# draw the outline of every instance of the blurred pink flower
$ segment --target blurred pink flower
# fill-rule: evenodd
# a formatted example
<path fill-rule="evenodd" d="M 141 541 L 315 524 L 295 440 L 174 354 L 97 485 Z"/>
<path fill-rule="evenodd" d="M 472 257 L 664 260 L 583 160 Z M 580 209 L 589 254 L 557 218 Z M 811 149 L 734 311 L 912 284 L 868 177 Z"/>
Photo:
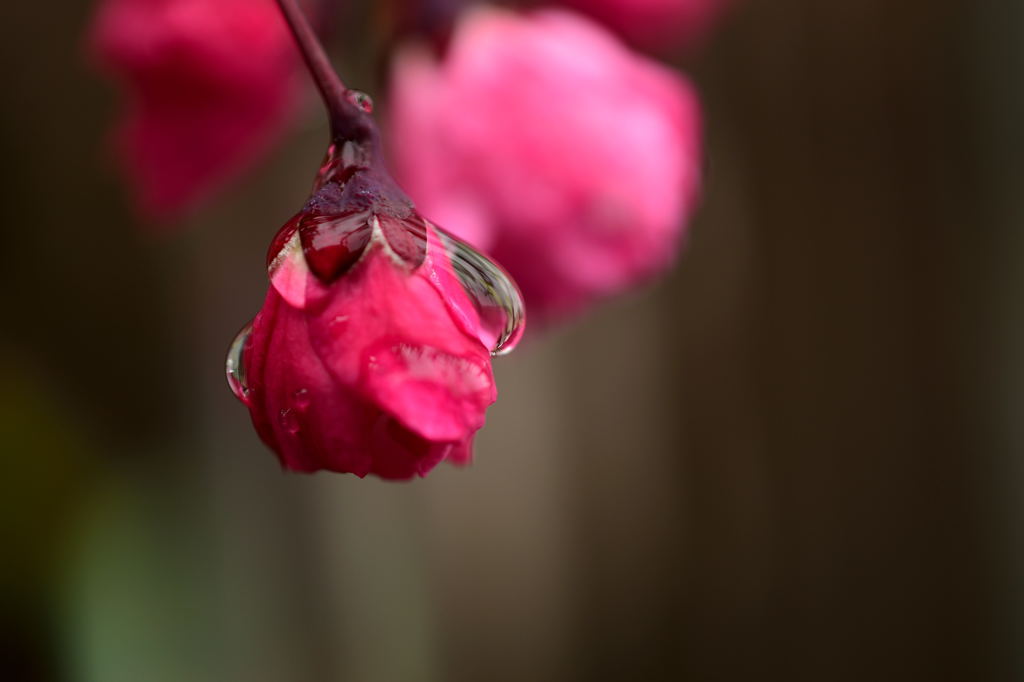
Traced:
<path fill-rule="evenodd" d="M 569 5 L 598 19 L 636 45 L 652 49 L 688 48 L 700 43 L 733 0 L 561 0 L 564 4 Z"/>
<path fill-rule="evenodd" d="M 399 480 L 425 474 L 445 458 L 461 465 L 470 461 L 473 435 L 484 424 L 486 408 L 497 399 L 489 352 L 501 342 L 453 270 L 450 241 L 414 211 L 411 204 L 379 166 L 354 164 L 351 159 L 373 157 L 359 152 L 354 144 L 334 145 L 307 206 L 281 230 L 270 251 L 271 288 L 249 332 L 242 333 L 229 360 L 229 377 L 239 398 L 248 406 L 255 428 L 287 469 L 299 471 L 332 470 Z"/>
<path fill-rule="evenodd" d="M 128 181 L 134 186 L 137 202 L 144 213 L 158 217 L 171 217 L 195 205 L 257 161 L 282 134 L 295 113 L 298 57 L 290 34 L 273 0 L 103 0 L 91 29 L 90 46 L 104 68 L 123 88 L 127 107 L 116 131 L 115 143 Z"/>
<path fill-rule="evenodd" d="M 572 13 L 554 10 L 522 16 L 494 8 L 470 11 L 457 27 L 445 58 L 440 64 L 423 51 L 409 49 L 397 56 L 392 73 L 391 147 L 400 179 L 422 211 L 450 231 L 496 257 L 521 285 L 530 313 L 544 317 L 576 311 L 589 302 L 636 285 L 672 264 L 699 189 L 701 158 L 698 101 L 689 83 L 676 73 L 630 51 L 601 27 Z"/>

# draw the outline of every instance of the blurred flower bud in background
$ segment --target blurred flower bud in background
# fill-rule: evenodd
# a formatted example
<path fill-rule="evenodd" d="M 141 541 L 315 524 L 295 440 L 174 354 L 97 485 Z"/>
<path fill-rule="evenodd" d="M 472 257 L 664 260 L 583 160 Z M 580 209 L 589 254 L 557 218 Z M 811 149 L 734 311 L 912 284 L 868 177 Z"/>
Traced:
<path fill-rule="evenodd" d="M 282 135 L 298 109 L 298 56 L 273 0 L 107 0 L 99 5 L 89 36 L 89 45 L 104 70 L 117 80 L 123 91 L 125 109 L 115 131 L 116 150 L 140 210 L 149 217 L 172 218 L 194 207 L 259 160 Z"/>
<path fill-rule="evenodd" d="M 556 9 L 523 15 L 495 9 L 476 9 L 464 15 L 440 61 L 414 46 L 398 54 L 392 71 L 390 146 L 399 179 L 422 211 L 454 234 L 490 253 L 509 270 L 522 289 L 531 315 L 547 318 L 579 311 L 588 304 L 639 284 L 673 264 L 697 199 L 701 166 L 700 119 L 697 96 L 682 75 L 631 51 L 600 26 L 580 16 Z"/>

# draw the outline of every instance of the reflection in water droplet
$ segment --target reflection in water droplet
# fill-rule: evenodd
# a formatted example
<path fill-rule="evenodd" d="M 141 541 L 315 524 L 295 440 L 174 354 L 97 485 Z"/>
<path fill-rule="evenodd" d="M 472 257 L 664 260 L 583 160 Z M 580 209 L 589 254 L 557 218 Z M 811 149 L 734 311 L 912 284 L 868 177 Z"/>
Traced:
<path fill-rule="evenodd" d="M 226 361 L 226 375 L 229 386 L 236 397 L 244 403 L 247 403 L 250 390 L 247 384 L 244 362 L 244 353 L 252 332 L 251 322 L 242 329 L 231 344 Z"/>
<path fill-rule="evenodd" d="M 356 90 L 350 90 L 345 93 L 350 102 L 358 107 L 366 113 L 373 113 L 374 104 L 372 98 L 366 93 Z"/>
<path fill-rule="evenodd" d="M 312 217 L 305 221 L 299 232 L 302 254 L 311 271 L 323 282 L 332 282 L 342 275 L 358 261 L 371 238 L 372 227 L 369 221 L 370 214 L 364 211 L 332 216 Z"/>
<path fill-rule="evenodd" d="M 511 277 L 499 266 L 469 245 L 415 214 L 405 217 L 360 210 L 347 213 L 320 216 L 303 214 L 288 224 L 275 241 L 278 251 L 271 257 L 268 272 L 272 285 L 288 304 L 300 310 L 306 309 L 311 297 L 315 301 L 329 294 L 331 284 L 356 266 L 375 239 L 379 240 L 396 261 L 413 272 L 422 264 L 428 251 L 439 255 L 432 259 L 431 281 L 443 290 L 453 286 L 461 286 L 472 304 L 472 310 L 466 309 L 465 302 L 451 301 L 453 315 L 464 332 L 476 336 L 496 355 L 504 355 L 515 348 L 524 330 L 525 312 L 521 294 Z M 348 317 L 340 315 L 330 323 L 339 333 Z"/>
<path fill-rule="evenodd" d="M 300 430 L 300 425 L 297 416 L 293 410 L 289 408 L 283 408 L 279 414 L 279 421 L 282 427 L 288 432 L 292 434 L 297 434 Z"/>
<path fill-rule="evenodd" d="M 297 410 L 303 411 L 308 408 L 311 402 L 311 398 L 308 389 L 303 388 L 295 391 L 293 395 L 294 404 Z"/>
<path fill-rule="evenodd" d="M 493 340 L 492 355 L 499 356 L 511 352 L 521 339 L 525 326 L 525 310 L 521 294 L 511 277 L 502 268 L 467 244 L 438 228 L 440 235 L 450 259 L 453 271 L 470 297 L 478 314 L 485 333 Z"/>

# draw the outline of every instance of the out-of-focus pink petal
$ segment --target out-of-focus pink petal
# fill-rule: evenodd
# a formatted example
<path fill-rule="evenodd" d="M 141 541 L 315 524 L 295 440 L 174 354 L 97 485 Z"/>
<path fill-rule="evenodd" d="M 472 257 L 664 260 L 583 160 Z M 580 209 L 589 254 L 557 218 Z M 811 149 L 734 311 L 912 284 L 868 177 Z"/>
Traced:
<path fill-rule="evenodd" d="M 169 218 L 196 205 L 260 159 L 283 134 L 297 109 L 297 56 L 286 27 L 273 0 L 103 0 L 91 29 L 90 46 L 104 69 L 122 85 L 125 110 L 114 137 L 127 180 L 133 185 L 139 207 L 148 215 Z"/>
<path fill-rule="evenodd" d="M 458 236 L 483 244 L 520 283 L 531 311 L 547 318 L 581 310 L 589 303 L 638 284 L 668 267 L 673 262 L 698 194 L 701 166 L 700 119 L 696 95 L 687 81 L 678 74 L 631 51 L 596 24 L 566 11 L 543 11 L 523 16 L 495 9 L 470 11 L 457 28 L 445 58 L 440 63 L 416 48 L 400 54 L 395 61 L 392 80 L 391 146 L 401 180 L 422 211 Z"/>

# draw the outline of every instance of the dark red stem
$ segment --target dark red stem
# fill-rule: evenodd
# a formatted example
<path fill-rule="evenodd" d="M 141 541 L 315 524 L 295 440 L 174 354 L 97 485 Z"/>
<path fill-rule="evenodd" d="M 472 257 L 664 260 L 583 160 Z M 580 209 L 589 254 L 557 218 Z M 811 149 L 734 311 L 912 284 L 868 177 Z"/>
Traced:
<path fill-rule="evenodd" d="M 346 87 L 331 64 L 329 59 L 303 11 L 299 6 L 297 0 L 276 0 L 289 26 L 305 62 L 314 80 L 329 113 L 333 135 L 351 139 L 356 139 L 370 135 L 373 125 L 363 110 L 350 101 Z"/>

